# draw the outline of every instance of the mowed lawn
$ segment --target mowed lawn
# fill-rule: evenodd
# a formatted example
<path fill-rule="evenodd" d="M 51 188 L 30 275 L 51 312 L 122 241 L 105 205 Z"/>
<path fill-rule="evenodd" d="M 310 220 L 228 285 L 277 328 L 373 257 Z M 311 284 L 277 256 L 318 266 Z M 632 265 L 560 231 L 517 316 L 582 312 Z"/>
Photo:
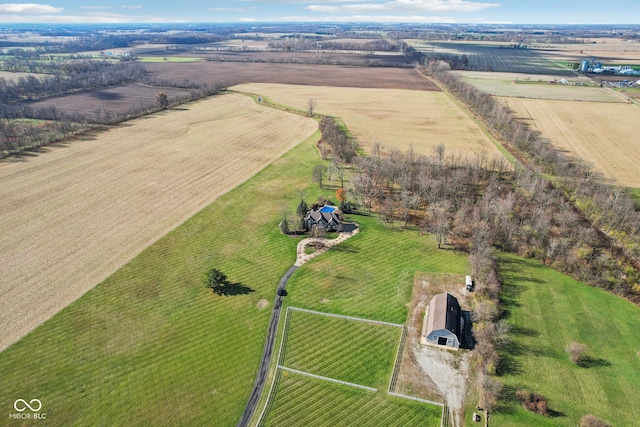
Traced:
<path fill-rule="evenodd" d="M 233 90 L 258 94 L 267 97 L 273 102 L 306 111 L 309 99 L 313 99 L 317 102 L 316 113 L 340 117 L 361 146 L 368 152 L 377 142 L 388 148 L 396 148 L 405 152 L 411 148 L 418 154 L 433 155 L 433 149 L 440 144 L 445 144 L 447 154 L 459 154 L 471 156 L 475 153 L 485 152 L 490 157 L 501 154 L 491 141 L 473 121 L 443 92 L 395 89 L 349 88 L 253 83 L 234 86 Z"/>
<path fill-rule="evenodd" d="M 501 271 L 504 281 L 501 298 L 506 311 L 506 320 L 511 326 L 510 338 L 514 341 L 501 356 L 502 361 L 498 371 L 505 386 L 502 407 L 491 417 L 491 424 L 497 426 L 577 426 L 584 415 L 593 414 L 617 426 L 635 426 L 640 418 L 640 407 L 637 403 L 640 381 L 640 331 L 638 324 L 640 308 L 621 298 L 596 288 L 591 288 L 534 261 L 503 254 L 500 258 Z M 515 399 L 515 392 L 520 389 L 527 389 L 545 396 L 554 415 L 547 418 L 525 411 Z M 588 356 L 586 367 L 573 366 L 564 348 L 571 342 L 579 342 L 588 345 Z"/>
<path fill-rule="evenodd" d="M 0 163 L 0 304 L 0 351 L 14 342 L 112 274 L 144 249 L 217 198 L 248 179 L 317 130 L 317 123 L 313 120 L 258 105 L 249 97 L 228 93 L 114 126 L 110 130 L 46 148 L 39 155 L 7 160 Z"/>
<path fill-rule="evenodd" d="M 544 137 L 548 138 L 556 148 L 567 151 L 571 154 L 593 163 L 596 170 L 611 178 L 615 178 L 619 185 L 640 188 L 640 175 L 638 167 L 640 163 L 640 141 L 637 136 L 640 131 L 640 108 L 634 104 L 624 103 L 577 102 L 567 101 L 512 98 L 500 98 L 504 103 L 533 128 L 540 131 Z"/>
<path fill-rule="evenodd" d="M 466 254 L 444 249 L 438 250 L 434 237 L 430 235 L 423 235 L 416 231 L 386 228 L 374 217 L 352 215 L 351 219 L 357 221 L 361 227 L 361 232 L 305 265 L 292 277 L 287 288 L 290 296 L 288 303 L 292 306 L 333 313 L 401 324 L 405 323 L 407 316 L 407 305 L 411 297 L 415 272 L 468 274 L 468 262 Z"/>
<path fill-rule="evenodd" d="M 0 408 L 11 408 L 16 398 L 40 399 L 49 425 L 190 425 L 235 426 L 250 395 L 264 343 L 273 300 L 279 279 L 295 260 L 297 239 L 282 235 L 278 227 L 282 203 L 296 205 L 297 190 L 304 190 L 310 183 L 311 171 L 319 159 L 314 145 L 320 135 L 315 134 L 248 181 L 220 198 L 144 251 L 106 280 L 14 345 L 0 353 Z M 205 272 L 214 267 L 222 270 L 232 282 L 243 284 L 254 292 L 233 296 L 217 296 L 204 287 Z M 265 298 L 270 304 L 260 311 L 255 304 Z"/>
<path fill-rule="evenodd" d="M 402 329 L 397 327 L 381 325 L 291 310 L 288 312 L 289 324 L 282 366 L 305 372 L 375 388 L 381 391 L 386 391 L 391 373 Z"/>
<path fill-rule="evenodd" d="M 263 425 L 276 427 L 285 426 L 292 427 L 321 426 L 332 427 L 370 426 L 383 427 L 432 427 L 439 426 L 442 413 L 441 407 L 389 396 L 383 392 L 377 393 L 306 377 L 287 372 L 281 372 L 275 399 Z"/>

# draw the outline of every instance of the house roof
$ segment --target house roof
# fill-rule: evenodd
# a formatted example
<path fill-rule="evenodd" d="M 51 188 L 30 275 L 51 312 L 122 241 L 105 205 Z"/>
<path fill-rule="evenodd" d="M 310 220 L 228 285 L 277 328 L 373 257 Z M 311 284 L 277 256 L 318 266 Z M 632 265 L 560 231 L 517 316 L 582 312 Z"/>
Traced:
<path fill-rule="evenodd" d="M 317 210 L 313 210 L 308 212 L 306 218 L 311 219 L 317 222 L 323 219 L 328 223 L 334 222 L 338 224 L 339 220 L 335 212 L 321 212 Z"/>
<path fill-rule="evenodd" d="M 453 333 L 459 338 L 460 336 L 460 305 L 455 297 L 448 293 L 442 293 L 434 296 L 429 305 L 429 309 L 427 321 L 427 329 L 426 334 L 428 335 L 433 331 L 445 329 Z"/>

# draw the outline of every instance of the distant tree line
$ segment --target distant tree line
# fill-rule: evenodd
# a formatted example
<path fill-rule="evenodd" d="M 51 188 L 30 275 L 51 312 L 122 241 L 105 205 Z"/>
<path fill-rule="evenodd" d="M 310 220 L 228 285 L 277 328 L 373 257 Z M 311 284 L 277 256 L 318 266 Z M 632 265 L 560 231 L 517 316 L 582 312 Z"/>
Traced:
<path fill-rule="evenodd" d="M 146 71 L 143 66 L 136 64 L 115 63 L 104 61 L 92 61 L 84 60 L 61 63 L 56 63 L 48 68 L 51 74 L 40 78 L 33 76 L 22 77 L 14 82 L 0 78 L 0 104 L 14 104 L 24 101 L 39 99 L 78 91 L 146 80 Z"/>
<path fill-rule="evenodd" d="M 336 41 L 323 39 L 319 37 L 311 38 L 302 37 L 300 38 L 286 38 L 270 42 L 267 46 L 271 49 L 281 51 L 308 51 L 315 50 L 319 47 L 323 50 L 339 50 L 362 51 L 372 52 L 377 51 L 399 51 L 400 47 L 399 43 L 392 43 L 385 39 L 380 39 L 360 42 L 356 41 Z"/>
<path fill-rule="evenodd" d="M 351 59 L 347 60 L 341 59 L 331 59 L 324 57 L 318 57 L 284 56 L 277 58 L 257 58 L 237 57 L 231 56 L 207 58 L 206 61 L 223 62 L 243 62 L 266 63 L 303 64 L 326 65 L 358 66 L 381 67 L 408 68 L 414 68 L 419 59 L 410 58 L 401 62 L 397 61 L 391 61 L 384 59 L 376 59 L 367 57 L 363 55 L 360 59 Z M 353 58 L 358 58 L 355 54 Z"/>
<path fill-rule="evenodd" d="M 421 63 L 424 64 L 437 63 L 438 61 L 445 62 L 449 65 L 450 69 L 457 70 L 464 70 L 469 68 L 470 63 L 467 55 L 463 55 L 442 53 L 422 53 Z"/>

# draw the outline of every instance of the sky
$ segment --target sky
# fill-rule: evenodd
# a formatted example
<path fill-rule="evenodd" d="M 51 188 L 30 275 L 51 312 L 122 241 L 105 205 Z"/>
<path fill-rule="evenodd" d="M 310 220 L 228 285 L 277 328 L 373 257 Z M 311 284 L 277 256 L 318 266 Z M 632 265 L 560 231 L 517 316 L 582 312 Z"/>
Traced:
<path fill-rule="evenodd" d="M 542 24 L 640 24 L 640 0 L 618 0 L 612 3 L 600 1 L 511 0 L 295 0 L 175 0 L 170 2 L 154 0 L 108 1 L 75 0 L 52 0 L 46 3 L 0 3 L 0 23 L 152 23 L 175 22 L 361 22 L 398 23 L 487 23 Z"/>

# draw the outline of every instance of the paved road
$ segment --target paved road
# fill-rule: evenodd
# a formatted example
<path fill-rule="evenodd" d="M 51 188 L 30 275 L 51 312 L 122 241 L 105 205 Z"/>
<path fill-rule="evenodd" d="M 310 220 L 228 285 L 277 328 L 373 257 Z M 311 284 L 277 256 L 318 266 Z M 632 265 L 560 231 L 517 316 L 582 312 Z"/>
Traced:
<path fill-rule="evenodd" d="M 268 333 L 257 378 L 248 402 L 237 426 L 240 427 L 247 427 L 254 413 L 261 395 L 269 369 L 270 362 L 273 352 L 279 319 L 281 311 L 284 291 L 289 280 L 292 275 L 299 267 L 294 265 L 285 274 L 281 279 L 278 286 L 269 325 Z"/>

